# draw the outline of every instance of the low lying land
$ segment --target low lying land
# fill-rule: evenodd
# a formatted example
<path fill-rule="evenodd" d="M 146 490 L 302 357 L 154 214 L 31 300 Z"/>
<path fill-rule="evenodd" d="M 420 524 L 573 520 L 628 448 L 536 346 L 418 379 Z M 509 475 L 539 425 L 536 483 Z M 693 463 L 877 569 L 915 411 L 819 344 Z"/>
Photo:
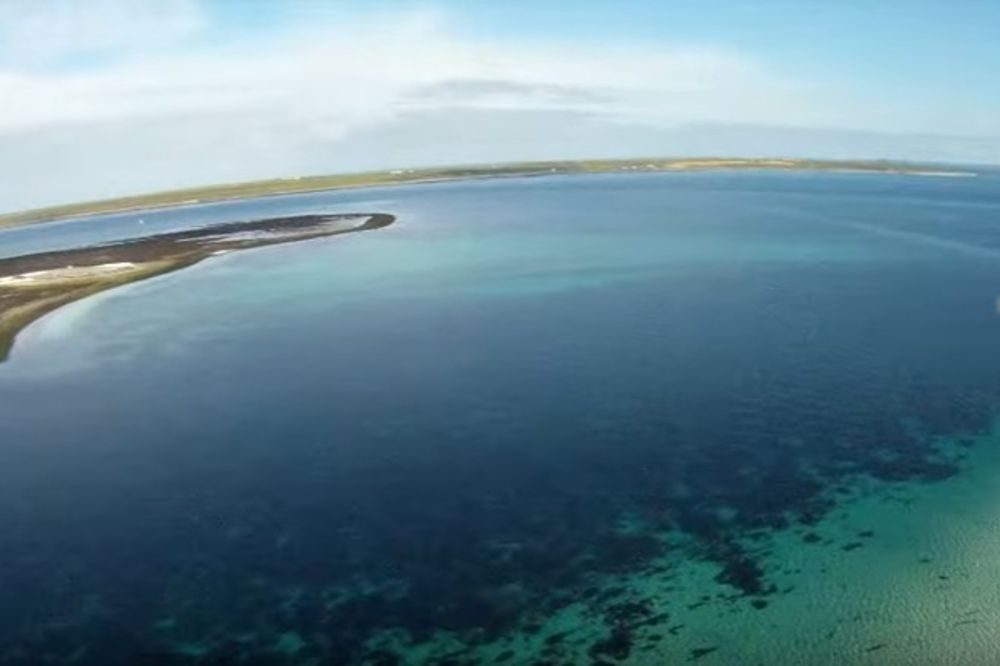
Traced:
<path fill-rule="evenodd" d="M 185 231 L 156 235 L 105 245 L 27 255 L 0 260 L 0 362 L 6 360 L 17 334 L 34 320 L 66 304 L 111 288 L 191 266 L 212 256 L 234 251 L 379 228 L 393 224 L 395 217 L 385 214 L 340 214 L 336 215 L 309 215 L 216 225 Z"/>
<path fill-rule="evenodd" d="M 195 188 L 44 208 L 0 215 L 0 227 L 92 214 L 105 213 L 271 195 L 308 192 L 341 188 L 493 177 L 626 171 L 691 171 L 721 169 L 826 170 L 833 171 L 843 170 L 934 175 L 975 175 L 972 171 L 934 164 L 923 164 L 885 161 L 784 159 L 776 158 L 673 158 L 663 159 L 598 160 L 530 162 L 509 164 L 397 170 L 270 180 Z"/>

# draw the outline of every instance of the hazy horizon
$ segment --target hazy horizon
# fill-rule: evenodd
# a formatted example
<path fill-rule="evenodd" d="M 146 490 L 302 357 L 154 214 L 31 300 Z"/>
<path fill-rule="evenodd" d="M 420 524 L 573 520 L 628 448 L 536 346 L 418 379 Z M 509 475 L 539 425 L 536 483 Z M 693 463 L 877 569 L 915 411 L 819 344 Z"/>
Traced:
<path fill-rule="evenodd" d="M 0 109 L 0 212 L 215 183 L 383 169 L 475 163 L 648 156 L 764 156 L 905 160 L 968 164 L 1000 164 L 1000 96 L 988 82 L 1000 52 L 987 33 L 1000 17 L 1000 7 L 972 1 L 957 14 L 933 3 L 838 4 L 710 2 L 697 8 L 642 1 L 535 6 L 529 3 L 379 2 L 360 8 L 344 2 L 237 3 L 225 0 L 99 1 L 91 3 L 10 1 L 0 17 L 0 95 L 13 102 Z"/>

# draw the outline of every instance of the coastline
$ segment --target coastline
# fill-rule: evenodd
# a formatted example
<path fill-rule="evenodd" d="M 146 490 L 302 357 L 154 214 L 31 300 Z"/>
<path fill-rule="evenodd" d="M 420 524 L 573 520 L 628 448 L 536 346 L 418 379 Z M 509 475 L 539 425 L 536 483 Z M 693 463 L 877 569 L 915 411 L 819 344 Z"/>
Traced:
<path fill-rule="evenodd" d="M 963 453 L 974 470 L 987 469 L 975 455 L 1000 440 L 959 443 L 958 432 L 977 433 L 993 412 L 991 274 L 988 262 L 914 244 L 917 238 L 871 237 L 871 229 L 928 231 L 922 222 L 945 219 L 950 243 L 989 223 L 994 207 L 968 207 L 965 189 L 917 178 L 720 172 L 716 175 L 532 179 L 362 192 L 345 199 L 400 213 L 401 223 L 386 236 L 333 239 L 213 261 L 75 301 L 24 329 L 0 378 L 6 388 L 11 451 L 9 495 L 23 525 L 51 506 L 68 519 L 36 532 L 13 529 L 11 551 L 36 556 L 9 572 L 29 582 L 47 613 L 7 627 L 9 650 L 30 654 L 47 644 L 111 655 L 123 633 L 141 648 L 184 661 L 209 661 L 240 649 L 242 658 L 325 659 L 379 663 L 651 663 L 920 663 L 919 655 L 981 657 L 997 624 L 986 529 L 998 467 L 966 484 Z M 241 207 L 241 219 L 262 219 L 301 202 L 276 200 Z M 774 196 L 772 187 L 834 190 L 837 196 Z M 136 594 L 130 561 L 151 585 Z M 975 193 L 994 191 L 993 177 L 970 182 Z M 110 262 L 95 269 L 108 277 L 130 265 Z M 146 559 L 148 542 L 167 555 Z M 65 553 L 93 553 L 78 564 Z M 879 194 L 857 201 L 859 187 Z M 929 196 L 897 198 L 897 189 Z"/>
<path fill-rule="evenodd" d="M 383 213 L 310 215 L 221 224 L 185 231 L 154 235 L 115 243 L 0 259 L 0 364 L 7 360 L 18 334 L 35 320 L 65 305 L 107 290 L 189 267 L 211 257 L 235 251 L 383 228 L 392 224 L 396 217 Z"/>
<path fill-rule="evenodd" d="M 136 212 L 154 209 L 261 197 L 345 189 L 356 189 L 381 186 L 426 184 L 464 180 L 553 175 L 589 174 L 623 172 L 694 172 L 720 170 L 828 171 L 833 172 L 876 173 L 938 177 L 973 177 L 978 174 L 972 169 L 932 163 L 874 160 L 829 160 L 765 158 L 643 158 L 638 159 L 574 160 L 409 169 L 287 178 L 217 185 L 54 206 L 0 214 L 0 230 L 23 225 L 84 217 L 91 215 Z"/>

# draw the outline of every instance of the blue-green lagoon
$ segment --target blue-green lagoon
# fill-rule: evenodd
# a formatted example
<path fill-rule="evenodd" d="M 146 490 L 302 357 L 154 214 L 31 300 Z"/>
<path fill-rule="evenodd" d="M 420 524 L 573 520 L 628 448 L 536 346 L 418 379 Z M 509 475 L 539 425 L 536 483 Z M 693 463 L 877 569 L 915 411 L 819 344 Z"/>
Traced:
<path fill-rule="evenodd" d="M 716 172 L 515 178 L 320 193 L 143 212 L 68 221 L 0 232 L 0 255 L 11 256 L 228 221 L 317 212 L 377 211 L 398 216 L 386 229 L 235 253 L 68 305 L 26 328 L 0 372 L 0 664 L 166 665 L 491 664 L 989 664 L 1000 660 L 1000 315 L 1000 175 L 944 178 L 884 174 Z"/>

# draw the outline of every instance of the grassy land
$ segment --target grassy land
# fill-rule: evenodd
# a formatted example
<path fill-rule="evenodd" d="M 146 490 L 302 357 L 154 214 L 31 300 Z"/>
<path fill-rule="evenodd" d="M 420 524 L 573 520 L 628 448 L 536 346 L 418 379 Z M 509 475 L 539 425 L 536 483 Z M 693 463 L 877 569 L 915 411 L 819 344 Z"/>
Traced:
<path fill-rule="evenodd" d="M 656 171 L 687 171 L 721 169 L 830 170 L 856 170 L 882 172 L 915 173 L 934 171 L 957 172 L 950 168 L 936 165 L 881 161 L 847 161 L 764 158 L 681 158 L 651 159 L 530 162 L 494 165 L 397 170 L 270 180 L 209 186 L 50 207 L 0 215 L 0 227 L 17 225 L 91 214 L 136 210 L 189 203 L 206 202 L 343 188 L 418 182 L 525 175 L 589 173 L 639 170 Z"/>

